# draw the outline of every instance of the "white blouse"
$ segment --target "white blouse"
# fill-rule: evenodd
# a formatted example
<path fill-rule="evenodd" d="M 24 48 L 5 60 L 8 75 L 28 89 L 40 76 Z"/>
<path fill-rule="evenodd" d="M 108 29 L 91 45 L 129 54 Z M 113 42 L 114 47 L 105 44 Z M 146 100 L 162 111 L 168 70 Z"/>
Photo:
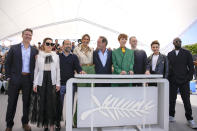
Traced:
<path fill-rule="evenodd" d="M 51 71 L 51 63 L 45 63 L 44 66 L 44 71 Z M 46 57 L 52 55 L 51 53 L 44 53 L 47 54 L 45 56 L 45 60 L 46 58 Z"/>
<path fill-rule="evenodd" d="M 51 76 L 52 84 L 58 86 L 60 86 L 60 73 L 59 56 L 54 52 L 49 53 L 51 54 L 47 53 L 43 52 L 44 51 L 39 51 L 39 53 L 37 57 L 36 62 L 34 73 L 34 86 L 38 86 L 36 85 L 42 86 L 43 78 L 43 73 L 46 69 L 47 70 L 51 71 Z M 48 67 L 45 66 L 45 59 L 47 55 L 51 55 L 52 56 L 53 62 L 48 65 Z"/>

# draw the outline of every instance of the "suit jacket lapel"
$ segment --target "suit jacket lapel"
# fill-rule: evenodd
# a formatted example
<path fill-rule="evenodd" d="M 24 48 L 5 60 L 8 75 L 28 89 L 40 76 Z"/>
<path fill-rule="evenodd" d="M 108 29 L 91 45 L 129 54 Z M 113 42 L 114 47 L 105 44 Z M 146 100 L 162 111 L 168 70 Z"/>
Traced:
<path fill-rule="evenodd" d="M 173 59 L 177 59 L 176 58 L 181 56 L 182 54 L 182 49 L 180 49 L 178 55 L 176 55 L 176 50 L 174 48 L 172 55 Z"/>
<path fill-rule="evenodd" d="M 162 61 L 162 57 L 160 53 L 159 55 L 156 66 L 156 68 L 161 61 Z"/>
<path fill-rule="evenodd" d="M 172 53 L 174 57 L 176 56 L 176 52 L 177 51 L 173 50 L 173 53 Z"/>
<path fill-rule="evenodd" d="M 124 54 L 122 52 L 121 48 L 118 49 L 121 59 L 122 58 L 123 60 Z"/>
<path fill-rule="evenodd" d="M 18 46 L 19 58 L 19 64 L 21 68 L 21 73 L 22 71 L 22 63 L 23 65 L 22 60 L 22 53 L 21 44 L 22 44 L 21 42 Z"/>
<path fill-rule="evenodd" d="M 182 50 L 180 49 L 178 53 L 178 55 L 176 55 L 176 50 L 173 50 L 173 54 L 176 56 L 180 56 L 182 54 Z"/>
<path fill-rule="evenodd" d="M 152 68 L 152 63 L 153 53 L 150 57 L 150 64 Z"/>
<path fill-rule="evenodd" d="M 103 66 L 100 58 L 98 53 L 99 53 L 98 49 L 96 52 L 96 57 L 99 63 Z"/>
<path fill-rule="evenodd" d="M 109 61 L 110 55 L 110 51 L 108 49 L 107 52 L 108 50 L 107 54 L 107 58 L 106 65 Z"/>
<path fill-rule="evenodd" d="M 122 53 L 122 50 L 121 53 L 122 53 L 123 57 L 122 57 L 122 64 L 125 65 L 125 63 L 128 63 L 128 59 L 129 59 L 129 57 L 131 57 L 131 56 L 129 56 L 129 49 L 125 48 L 125 54 Z M 124 64 L 123 63 L 124 63 Z"/>
<path fill-rule="evenodd" d="M 183 54 L 182 49 L 180 49 L 178 55 L 176 56 L 182 56 L 182 52 Z"/>
<path fill-rule="evenodd" d="M 129 54 L 129 49 L 125 48 L 125 54 L 124 54 L 127 59 L 128 52 Z"/>

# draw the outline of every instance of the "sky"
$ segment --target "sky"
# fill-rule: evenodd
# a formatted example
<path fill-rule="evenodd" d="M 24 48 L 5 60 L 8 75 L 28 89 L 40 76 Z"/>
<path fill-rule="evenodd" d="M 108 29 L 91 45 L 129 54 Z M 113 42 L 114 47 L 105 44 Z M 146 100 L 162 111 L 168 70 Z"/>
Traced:
<path fill-rule="evenodd" d="M 180 36 L 180 37 L 182 40 L 182 45 L 194 44 L 197 43 L 197 20 L 191 25 L 189 25 L 191 26 L 184 31 L 186 32 L 183 32 Z"/>

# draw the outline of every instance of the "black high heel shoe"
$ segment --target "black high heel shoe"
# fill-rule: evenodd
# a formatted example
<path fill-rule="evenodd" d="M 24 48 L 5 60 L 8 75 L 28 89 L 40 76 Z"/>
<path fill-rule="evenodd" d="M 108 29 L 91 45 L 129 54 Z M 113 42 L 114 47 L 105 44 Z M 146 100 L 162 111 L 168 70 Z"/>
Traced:
<path fill-rule="evenodd" d="M 48 128 L 44 128 L 44 131 L 49 131 Z"/>

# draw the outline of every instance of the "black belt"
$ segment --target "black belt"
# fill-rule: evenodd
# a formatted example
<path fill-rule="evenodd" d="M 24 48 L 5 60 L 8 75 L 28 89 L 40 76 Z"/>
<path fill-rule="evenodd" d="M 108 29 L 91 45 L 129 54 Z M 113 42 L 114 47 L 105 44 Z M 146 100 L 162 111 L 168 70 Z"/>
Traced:
<path fill-rule="evenodd" d="M 24 76 L 26 76 L 30 75 L 30 73 L 22 72 L 21 74 Z"/>

